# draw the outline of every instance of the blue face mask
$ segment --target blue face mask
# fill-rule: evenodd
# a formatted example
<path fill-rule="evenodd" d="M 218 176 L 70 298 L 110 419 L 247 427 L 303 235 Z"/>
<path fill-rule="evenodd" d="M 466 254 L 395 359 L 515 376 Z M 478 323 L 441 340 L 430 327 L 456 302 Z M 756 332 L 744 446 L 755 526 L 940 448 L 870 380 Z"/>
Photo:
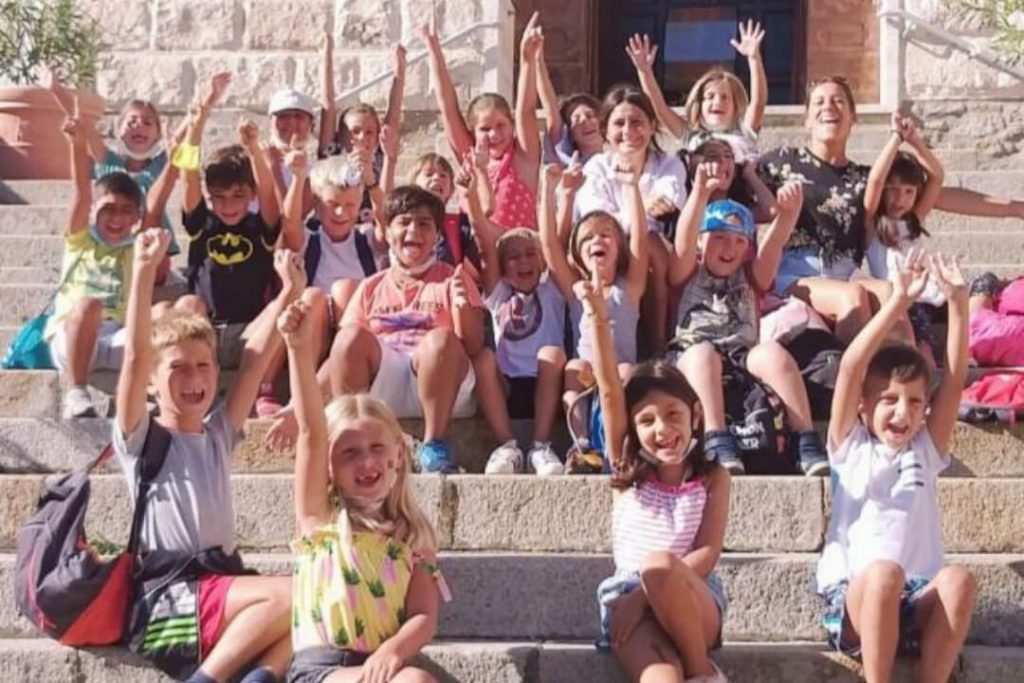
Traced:
<path fill-rule="evenodd" d="M 109 248 L 117 249 L 118 248 L 123 248 L 132 245 L 135 237 L 133 234 L 129 233 L 123 239 L 113 244 L 103 237 L 95 224 L 91 224 L 89 228 L 89 234 L 95 241 Z"/>

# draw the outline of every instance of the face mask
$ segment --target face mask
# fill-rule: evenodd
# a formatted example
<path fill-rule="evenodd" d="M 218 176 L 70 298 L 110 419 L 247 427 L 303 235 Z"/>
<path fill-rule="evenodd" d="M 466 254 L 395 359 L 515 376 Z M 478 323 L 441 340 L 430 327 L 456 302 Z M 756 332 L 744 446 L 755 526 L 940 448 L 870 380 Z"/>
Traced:
<path fill-rule="evenodd" d="M 661 459 L 642 448 L 639 449 L 639 453 L 642 459 L 655 466 L 672 465 L 678 465 L 683 463 L 697 446 L 698 440 L 693 436 L 686 450 L 678 455 L 670 459 Z"/>
<path fill-rule="evenodd" d="M 164 150 L 164 145 L 162 140 L 156 140 L 150 148 L 142 152 L 136 152 L 130 149 L 122 140 L 118 139 L 118 154 L 132 160 L 139 161 L 147 161 L 155 157 Z"/>
<path fill-rule="evenodd" d="M 436 264 L 437 260 L 436 252 L 432 253 L 423 264 L 413 267 L 407 267 L 401 264 L 395 251 L 390 249 L 389 254 L 391 265 L 404 274 L 411 277 L 419 277 Z"/>
<path fill-rule="evenodd" d="M 120 241 L 115 243 L 111 243 L 103 237 L 94 222 L 89 226 L 89 233 L 93 240 L 110 248 L 123 248 L 129 246 L 134 242 L 135 236 L 130 232 Z"/>

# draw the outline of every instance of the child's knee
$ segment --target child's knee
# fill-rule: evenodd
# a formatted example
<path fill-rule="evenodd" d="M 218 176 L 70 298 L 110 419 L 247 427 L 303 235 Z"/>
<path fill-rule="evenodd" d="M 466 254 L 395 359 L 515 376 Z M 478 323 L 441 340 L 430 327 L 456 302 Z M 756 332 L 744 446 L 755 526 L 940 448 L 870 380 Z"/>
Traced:
<path fill-rule="evenodd" d="M 679 361 L 680 368 L 685 371 L 688 368 L 692 370 L 699 368 L 706 368 L 720 373 L 722 365 L 721 357 L 717 350 L 709 343 L 705 342 L 701 342 L 686 349 L 682 354 Z"/>
<path fill-rule="evenodd" d="M 378 343 L 372 334 L 360 326 L 356 325 L 349 325 L 341 328 L 335 338 L 332 354 L 349 359 L 368 356 Z"/>
<path fill-rule="evenodd" d="M 973 574 L 964 567 L 956 565 L 952 565 L 942 569 L 935 579 L 935 586 L 941 596 L 946 599 L 953 600 L 961 604 L 974 605 L 978 590 L 978 583 Z"/>
<path fill-rule="evenodd" d="M 670 588 L 674 592 L 686 590 L 687 586 L 686 577 L 683 575 L 689 568 L 670 551 L 655 551 L 645 557 L 640 569 L 640 578 L 645 592 L 650 593 Z"/>
<path fill-rule="evenodd" d="M 437 683 L 437 679 L 422 669 L 415 667 L 407 667 L 402 670 L 398 676 L 394 679 L 396 683 Z"/>
<path fill-rule="evenodd" d="M 900 596 L 905 586 L 906 576 L 901 566 L 895 562 L 884 560 L 874 561 L 864 569 L 863 575 L 866 586 L 866 595 L 874 594 L 887 597 Z"/>
<path fill-rule="evenodd" d="M 855 284 L 851 283 L 838 294 L 837 307 L 839 311 L 840 317 L 846 317 L 853 314 L 861 314 L 866 316 L 870 316 L 870 300 L 867 289 Z"/>
<path fill-rule="evenodd" d="M 452 330 L 445 328 L 435 328 L 426 334 L 421 340 L 417 348 L 417 353 L 425 357 L 424 360 L 439 360 L 442 354 L 449 355 L 454 352 L 463 356 L 467 355 L 461 341 Z"/>
<path fill-rule="evenodd" d="M 80 325 L 95 324 L 97 327 L 102 321 L 103 308 L 102 303 L 98 298 L 92 297 L 84 297 L 74 304 L 68 316 L 68 321 Z"/>
<path fill-rule="evenodd" d="M 780 371 L 798 371 L 795 361 L 785 348 L 775 341 L 770 342 L 763 342 L 753 347 L 748 354 L 746 362 L 748 370 L 752 373 L 759 376 L 766 373 L 776 373 Z"/>
<path fill-rule="evenodd" d="M 538 352 L 537 359 L 539 364 L 555 367 L 561 369 L 567 365 L 566 352 L 561 347 L 550 345 L 542 347 Z"/>

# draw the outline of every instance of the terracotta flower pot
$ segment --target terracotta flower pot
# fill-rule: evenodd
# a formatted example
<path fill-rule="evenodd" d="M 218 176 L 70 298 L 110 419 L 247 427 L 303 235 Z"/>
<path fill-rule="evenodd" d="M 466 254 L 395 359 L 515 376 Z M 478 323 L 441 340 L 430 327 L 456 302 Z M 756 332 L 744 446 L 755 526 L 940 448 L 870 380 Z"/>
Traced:
<path fill-rule="evenodd" d="M 41 87 L 0 87 L 0 179 L 65 179 L 69 177 L 69 153 L 68 144 L 60 129 L 65 115 L 52 94 Z M 72 91 L 79 99 L 80 116 L 97 120 L 102 113 L 103 101 L 96 93 L 85 91 Z"/>

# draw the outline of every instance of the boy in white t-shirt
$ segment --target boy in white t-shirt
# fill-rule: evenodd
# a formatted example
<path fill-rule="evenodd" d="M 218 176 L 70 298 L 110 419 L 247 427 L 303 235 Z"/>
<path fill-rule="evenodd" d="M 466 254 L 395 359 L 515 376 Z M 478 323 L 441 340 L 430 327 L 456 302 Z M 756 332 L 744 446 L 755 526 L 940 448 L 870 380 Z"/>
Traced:
<path fill-rule="evenodd" d="M 929 273 L 920 254 L 913 254 L 892 274 L 893 295 L 850 344 L 841 361 L 834 395 L 827 439 L 834 482 L 832 513 L 825 548 L 817 569 L 817 590 L 827 603 L 823 621 L 833 648 L 861 658 L 867 682 L 889 681 L 897 652 L 921 652 L 918 681 L 943 681 L 949 678 L 969 626 L 977 592 L 976 579 L 961 566 L 943 566 L 943 544 L 936 490 L 937 475 L 950 464 L 948 454 L 968 362 L 968 290 L 958 264 L 946 265 L 940 255 L 931 260 L 930 272 L 950 304 L 946 371 L 929 405 L 929 367 L 921 353 L 906 345 L 882 346 L 891 331 L 928 284 Z"/>

